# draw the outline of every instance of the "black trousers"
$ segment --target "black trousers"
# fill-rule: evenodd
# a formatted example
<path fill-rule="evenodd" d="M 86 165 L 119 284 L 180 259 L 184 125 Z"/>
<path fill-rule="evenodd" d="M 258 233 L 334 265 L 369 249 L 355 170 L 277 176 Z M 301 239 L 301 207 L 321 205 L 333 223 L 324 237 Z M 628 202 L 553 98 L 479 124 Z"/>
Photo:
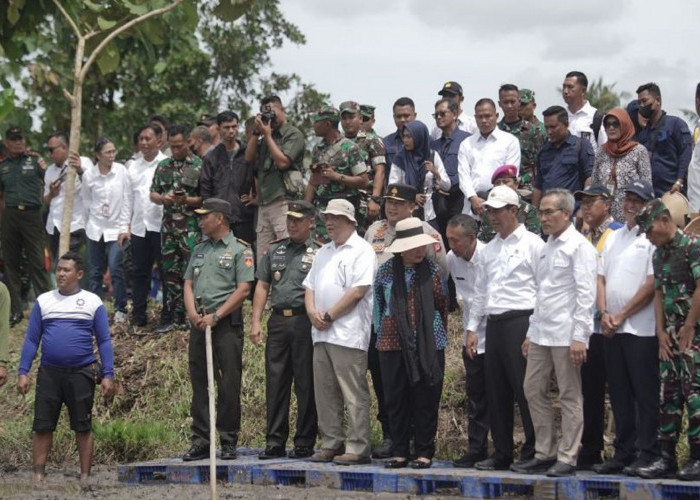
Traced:
<path fill-rule="evenodd" d="M 518 404 L 525 436 L 525 442 L 520 453 L 520 460 L 534 458 L 535 446 L 535 438 L 534 429 L 523 387 L 526 365 L 526 360 L 522 353 L 521 348 L 529 326 L 529 313 L 498 321 L 488 320 L 486 326 L 486 347 L 485 358 L 486 392 L 490 429 L 495 451 L 493 457 L 500 461 L 513 461 L 514 400 Z"/>
<path fill-rule="evenodd" d="M 240 398 L 242 367 L 243 331 L 242 326 L 231 326 L 230 318 L 225 317 L 212 330 L 212 345 L 215 383 L 217 387 L 216 416 L 216 425 L 222 445 L 227 444 L 236 445 L 240 428 Z M 191 416 L 193 420 L 191 428 L 191 440 L 194 445 L 209 446 L 209 417 L 205 336 L 205 331 L 192 329 L 190 333 L 189 346 L 189 365 L 192 388 Z"/>
<path fill-rule="evenodd" d="M 266 368 L 267 446 L 286 446 L 289 430 L 289 414 L 292 380 L 297 401 L 297 419 L 294 446 L 314 447 L 317 435 L 317 416 L 314 396 L 313 375 L 313 345 L 311 335 L 311 323 L 306 314 L 288 317 L 273 313 L 268 320 L 268 335 L 265 352 Z"/>
<path fill-rule="evenodd" d="M 384 439 L 391 439 L 391 436 L 388 413 L 387 415 L 383 386 L 379 356 L 376 346 L 377 337 L 373 326 L 372 328 L 368 353 L 368 368 L 370 372 L 373 387 L 377 400 L 378 413 L 377 418 L 381 425 Z"/>
<path fill-rule="evenodd" d="M 468 420 L 468 454 L 477 456 L 479 455 L 485 457 L 487 453 L 487 437 L 489 428 L 488 417 L 488 409 L 486 397 L 485 354 L 479 354 L 472 360 L 466 355 L 466 350 L 463 346 L 462 351 L 462 356 L 465 367 L 466 375 L 466 385 Z"/>
<path fill-rule="evenodd" d="M 151 274 L 154 263 L 158 265 L 161 284 L 163 281 L 162 277 L 161 232 L 146 231 L 145 237 L 140 237 L 135 235 L 131 235 L 132 261 L 132 278 L 133 310 L 132 315 L 135 321 L 146 320 L 146 308 L 148 296 L 150 290 Z M 165 295 L 167 287 L 163 287 L 163 307 L 160 321 L 165 322 L 172 320 L 171 313 L 165 305 L 169 303 Z"/>
<path fill-rule="evenodd" d="M 28 271 L 36 296 L 50 290 L 50 282 L 49 275 L 45 268 L 44 249 L 45 229 L 40 210 L 20 210 L 15 207 L 5 207 L 2 216 L 0 236 L 3 258 L 3 268 L 5 275 L 5 281 L 11 296 L 11 314 L 18 314 L 22 313 L 23 305 L 21 295 L 21 281 L 20 270 L 22 249 L 25 249 L 28 267 Z"/>
<path fill-rule="evenodd" d="M 386 406 L 389 418 L 394 455 L 400 457 L 409 457 L 409 439 L 414 436 L 415 450 L 416 456 L 432 459 L 435 451 L 435 445 L 434 441 L 437 429 L 439 404 L 442 390 L 442 377 L 437 385 L 429 386 L 421 381 L 416 386 L 410 386 L 401 351 L 380 351 L 379 358 Z M 443 374 L 445 361 L 444 350 L 438 350 L 437 355 Z"/>
<path fill-rule="evenodd" d="M 624 462 L 632 461 L 636 458 L 649 459 L 657 455 L 657 435 L 659 412 L 659 377 L 658 342 L 656 337 L 642 337 L 630 334 L 617 333 L 610 339 L 604 338 L 604 356 L 608 379 L 608 387 L 616 427 L 615 448 L 615 458 Z"/>
<path fill-rule="evenodd" d="M 86 243 L 86 235 L 84 229 L 80 229 L 70 233 L 69 246 L 70 251 L 80 252 L 82 248 Z M 54 233 L 49 236 L 49 242 L 52 259 L 52 263 L 56 263 L 60 257 L 58 254 L 59 250 L 60 236 L 61 236 L 60 231 L 56 228 L 54 228 Z"/>
<path fill-rule="evenodd" d="M 590 336 L 586 362 L 581 367 L 581 376 L 583 403 L 583 414 L 584 422 L 579 459 L 587 460 L 600 459 L 604 445 L 604 431 L 606 367 L 604 357 L 604 336 L 600 334 L 594 334 Z"/>

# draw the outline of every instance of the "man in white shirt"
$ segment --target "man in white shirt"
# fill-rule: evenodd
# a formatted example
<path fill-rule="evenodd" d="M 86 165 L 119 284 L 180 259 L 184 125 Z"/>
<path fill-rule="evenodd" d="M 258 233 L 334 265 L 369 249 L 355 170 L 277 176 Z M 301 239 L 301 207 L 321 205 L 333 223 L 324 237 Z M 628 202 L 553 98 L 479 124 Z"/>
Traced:
<path fill-rule="evenodd" d="M 58 260 L 58 251 L 63 214 L 64 210 L 65 192 L 64 182 L 67 176 L 67 169 L 72 167 L 76 170 L 74 203 L 71 218 L 69 250 L 78 251 L 85 241 L 85 215 L 81 195 L 82 177 L 84 172 L 92 168 L 92 163 L 87 157 L 80 157 L 79 163 L 76 158 L 69 161 L 69 151 L 68 136 L 63 132 L 55 132 L 49 138 L 47 144 L 47 150 L 53 163 L 47 167 L 44 179 L 43 203 L 49 207 L 45 228 L 50 238 L 50 247 L 53 261 Z"/>
<path fill-rule="evenodd" d="M 569 130 L 572 135 L 589 140 L 594 151 L 601 145 L 607 141 L 607 136 L 604 127 L 601 126 L 604 114 L 592 106 L 586 99 L 586 93 L 588 82 L 586 75 L 578 71 L 570 71 L 565 77 L 562 88 L 562 96 L 567 106 L 569 121 Z"/>
<path fill-rule="evenodd" d="M 693 213 L 700 211 L 700 118 L 696 123 L 693 133 L 694 147 L 690 163 L 688 169 L 688 201 L 690 205 L 690 212 Z M 695 105 L 696 113 L 700 116 L 700 83 L 698 83 L 696 88 L 695 99 Z"/>
<path fill-rule="evenodd" d="M 474 134 L 478 132 L 478 129 L 476 121 L 474 117 L 466 115 L 461 108 L 464 101 L 463 89 L 459 83 L 454 81 L 448 81 L 443 85 L 442 89 L 437 93 L 443 97 L 455 100 L 458 104 L 459 108 L 456 117 L 457 128 L 470 134 Z M 436 125 L 431 132 L 431 139 L 434 140 L 438 139 L 442 136 L 443 132 L 440 127 Z"/>
<path fill-rule="evenodd" d="M 487 454 L 488 416 L 485 386 L 486 382 L 484 365 L 485 355 L 485 341 L 486 319 L 483 317 L 476 330 L 477 344 L 467 351 L 467 327 L 471 308 L 475 294 L 477 269 L 485 244 L 477 239 L 478 225 L 474 219 L 464 214 L 457 214 L 449 220 L 446 229 L 447 238 L 451 248 L 447 255 L 447 262 L 450 275 L 454 282 L 457 295 L 462 298 L 462 321 L 464 333 L 462 356 L 465 365 L 468 420 L 468 448 L 466 454 L 454 461 L 453 466 L 463 468 L 472 468 L 476 462 L 484 460 Z"/>
<path fill-rule="evenodd" d="M 147 324 L 146 307 L 153 266 L 156 262 L 160 271 L 161 251 L 161 226 L 163 215 L 163 207 L 150 201 L 150 189 L 155 171 L 159 162 L 168 157 L 158 149 L 157 130 L 161 128 L 153 124 L 149 124 L 142 127 L 139 133 L 139 143 L 143 156 L 132 163 L 128 171 L 132 190 L 132 208 L 129 232 L 119 234 L 118 243 L 122 247 L 125 239 L 130 239 L 132 245 L 133 267 L 132 283 L 133 299 L 132 322 L 135 326 L 143 326 Z M 164 306 L 161 316 L 161 324 L 172 322 L 169 312 Z"/>
<path fill-rule="evenodd" d="M 515 165 L 519 170 L 521 158 L 520 144 L 516 137 L 497 128 L 498 115 L 495 103 L 490 98 L 482 98 L 475 105 L 475 116 L 479 131 L 466 139 L 461 143 L 458 154 L 458 171 L 460 187 L 465 196 L 463 213 L 479 218 L 484 210 L 483 204 L 487 193 L 492 187 L 491 178 L 495 170 L 502 165 Z"/>
<path fill-rule="evenodd" d="M 595 295 L 597 257 L 595 249 L 575 228 L 571 222 L 575 200 L 568 190 L 556 188 L 546 192 L 539 206 L 543 233 L 549 236 L 540 256 L 536 273 L 537 289 L 536 304 L 522 351 L 527 360 L 524 388 L 536 433 L 536 454 L 531 461 L 511 467 L 514 472 L 533 474 L 546 472 L 549 477 L 562 477 L 575 474 L 578 450 L 583 430 L 582 396 L 580 366 L 586 359 L 588 340 L 593 328 L 593 311 Z M 556 429 L 554 423 L 554 410 L 550 399 L 549 388 L 553 372 L 559 389 L 562 435 L 557 451 Z"/>
<path fill-rule="evenodd" d="M 371 290 L 377 268 L 377 260 L 371 246 L 356 233 L 355 209 L 349 201 L 342 199 L 331 199 L 322 214 L 331 241 L 318 250 L 310 271 L 304 281 L 306 310 L 312 324 L 314 387 L 316 401 L 322 402 L 317 406 L 319 431 L 322 439 L 321 450 L 310 458 L 315 462 L 333 462 L 340 465 L 370 464 L 369 388 L 367 382 L 367 351 L 369 346 L 373 298 Z M 347 439 L 342 423 L 347 408 Z"/>
<path fill-rule="evenodd" d="M 658 342 L 655 333 L 655 321 L 652 301 L 654 296 L 653 246 L 644 234 L 639 234 L 635 216 L 654 195 L 653 186 L 646 181 L 638 180 L 626 185 L 623 206 L 626 224 L 614 232 L 606 239 L 598 266 L 598 283 L 597 306 L 603 332 L 605 366 L 616 431 L 614 457 L 593 469 L 598 473 L 635 475 L 638 467 L 648 465 L 657 455 L 657 427 L 659 408 Z"/>
<path fill-rule="evenodd" d="M 467 325 L 466 352 L 473 354 L 474 349 L 478 349 L 478 327 L 486 318 L 485 347 L 486 393 L 489 423 L 494 447 L 494 454 L 485 460 L 476 463 L 475 467 L 480 470 L 507 470 L 513 461 L 513 402 L 518 402 L 526 440 L 520 452 L 520 461 L 530 460 L 534 454 L 535 436 L 526 398 L 523 389 L 526 361 L 521 354 L 521 346 L 526 334 L 530 316 L 534 310 L 536 289 L 535 272 L 544 243 L 540 237 L 526 230 L 524 225 L 518 221 L 519 195 L 507 186 L 496 186 L 491 191 L 485 204 L 489 212 L 493 226 L 497 234 L 482 250 L 477 270 L 476 286 Z"/>

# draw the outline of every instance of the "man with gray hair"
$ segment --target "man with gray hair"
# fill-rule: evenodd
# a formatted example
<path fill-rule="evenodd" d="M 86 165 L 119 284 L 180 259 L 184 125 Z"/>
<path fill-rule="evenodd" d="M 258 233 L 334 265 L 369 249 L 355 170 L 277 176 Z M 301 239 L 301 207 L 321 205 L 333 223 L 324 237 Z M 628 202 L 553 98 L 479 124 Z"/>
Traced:
<path fill-rule="evenodd" d="M 549 236 L 538 261 L 535 277 L 537 285 L 536 303 L 522 351 L 527 360 L 524 387 L 535 431 L 535 457 L 530 461 L 510 467 L 515 472 L 531 474 L 545 472 L 550 477 L 561 477 L 575 474 L 578 450 L 583 430 L 582 396 L 580 366 L 586 359 L 586 352 L 593 325 L 593 310 L 595 297 L 597 257 L 595 249 L 572 225 L 571 218 L 574 208 L 574 196 L 566 189 L 553 189 L 546 192 L 539 207 L 543 233 Z M 554 411 L 548 393 L 553 372 L 558 385 L 562 416 L 562 436 L 557 450 L 556 430 L 554 426 Z"/>
<path fill-rule="evenodd" d="M 315 462 L 333 462 L 341 465 L 370 464 L 369 390 L 366 376 L 367 368 L 367 351 L 369 345 L 373 298 L 371 289 L 377 269 L 377 260 L 371 245 L 356 233 L 357 221 L 353 205 L 345 199 L 331 199 L 322 213 L 330 241 L 319 249 L 303 284 L 306 289 L 305 300 L 306 311 L 312 324 L 314 389 L 316 401 L 323 402 L 317 408 L 319 429 L 322 440 L 321 450 L 310 458 Z M 347 440 L 343 425 L 345 409 L 347 409 Z"/>
<path fill-rule="evenodd" d="M 188 141 L 188 145 L 192 153 L 203 159 L 214 149 L 214 145 L 212 143 L 212 137 L 208 126 L 200 125 L 193 129 L 190 133 Z"/>

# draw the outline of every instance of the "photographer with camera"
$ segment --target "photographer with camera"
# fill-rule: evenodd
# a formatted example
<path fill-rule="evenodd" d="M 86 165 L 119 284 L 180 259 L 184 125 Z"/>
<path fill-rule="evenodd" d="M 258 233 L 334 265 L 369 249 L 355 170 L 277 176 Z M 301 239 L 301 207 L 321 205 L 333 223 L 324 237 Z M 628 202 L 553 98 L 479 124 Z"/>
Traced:
<path fill-rule="evenodd" d="M 279 96 L 268 96 L 261 101 L 261 112 L 256 116 L 253 135 L 250 136 L 245 153 L 245 161 L 256 165 L 256 177 L 258 184 L 258 192 L 257 255 L 258 265 L 262 256 L 267 253 L 271 242 L 288 236 L 286 226 L 287 199 L 300 199 L 303 195 L 303 182 L 302 177 L 305 140 L 301 131 L 287 123 L 284 108 Z"/>

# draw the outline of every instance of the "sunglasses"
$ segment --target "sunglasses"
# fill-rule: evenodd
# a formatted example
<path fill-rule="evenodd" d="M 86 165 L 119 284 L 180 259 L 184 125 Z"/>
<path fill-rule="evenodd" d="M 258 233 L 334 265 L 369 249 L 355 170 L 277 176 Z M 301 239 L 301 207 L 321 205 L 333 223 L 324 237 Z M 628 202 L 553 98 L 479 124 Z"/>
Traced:
<path fill-rule="evenodd" d="M 432 116 L 435 118 L 442 117 L 446 116 L 449 112 L 450 111 L 438 111 L 440 112 L 435 112 Z"/>

